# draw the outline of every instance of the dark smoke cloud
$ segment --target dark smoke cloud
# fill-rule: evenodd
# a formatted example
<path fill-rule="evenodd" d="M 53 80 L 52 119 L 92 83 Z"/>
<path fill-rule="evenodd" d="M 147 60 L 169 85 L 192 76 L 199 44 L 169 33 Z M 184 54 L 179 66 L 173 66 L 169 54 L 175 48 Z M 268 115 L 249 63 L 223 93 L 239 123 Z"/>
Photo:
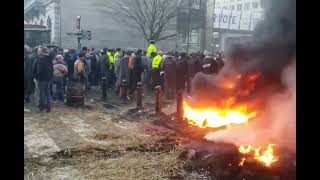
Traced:
<path fill-rule="evenodd" d="M 296 52 L 296 0 L 269 0 L 265 11 L 264 21 L 257 26 L 253 34 L 253 41 L 247 45 L 236 45 L 231 52 L 230 59 L 239 69 L 240 72 L 259 71 L 266 74 L 270 74 L 275 76 L 279 79 L 282 69 L 291 62 Z"/>
<path fill-rule="evenodd" d="M 225 66 L 217 77 L 208 78 L 203 75 L 199 74 L 194 78 L 193 89 L 206 89 L 207 93 L 214 93 L 219 94 L 225 90 L 217 88 L 220 82 L 228 79 L 229 75 L 240 74 L 248 74 L 258 72 L 262 73 L 263 78 L 258 81 L 259 85 L 254 92 L 257 94 L 256 99 L 263 99 L 265 105 L 261 111 L 261 115 L 250 121 L 249 126 L 235 126 L 217 132 L 211 133 L 206 136 L 206 140 L 229 142 L 239 145 L 244 144 L 254 144 L 258 145 L 262 143 L 275 143 L 279 146 L 283 146 L 295 152 L 296 126 L 296 108 L 296 94 L 295 83 L 296 79 L 295 75 L 296 49 L 296 0 L 267 0 L 266 14 L 264 20 L 256 28 L 253 34 L 253 40 L 248 44 L 234 46 Z M 192 95 L 197 97 L 201 91 L 194 90 Z M 212 86 L 216 87 L 213 89 L 208 89 Z M 245 102 L 251 97 L 247 96 Z"/>
<path fill-rule="evenodd" d="M 264 19 L 256 28 L 253 34 L 252 41 L 246 44 L 239 44 L 234 46 L 228 58 L 225 66 L 217 77 L 207 77 L 202 74 L 197 74 L 192 83 L 193 85 L 192 94 L 198 97 L 201 92 L 207 97 L 205 94 L 212 94 L 213 90 L 217 96 L 224 92 L 223 88 L 219 91 L 216 87 L 225 79 L 236 74 L 249 74 L 257 72 L 261 73 L 263 78 L 258 83 L 255 92 L 256 94 L 263 93 L 266 97 L 274 93 L 285 88 L 281 80 L 281 74 L 284 68 L 294 61 L 295 61 L 296 47 L 296 0 L 267 0 Z M 265 92 L 267 88 L 269 92 Z"/>

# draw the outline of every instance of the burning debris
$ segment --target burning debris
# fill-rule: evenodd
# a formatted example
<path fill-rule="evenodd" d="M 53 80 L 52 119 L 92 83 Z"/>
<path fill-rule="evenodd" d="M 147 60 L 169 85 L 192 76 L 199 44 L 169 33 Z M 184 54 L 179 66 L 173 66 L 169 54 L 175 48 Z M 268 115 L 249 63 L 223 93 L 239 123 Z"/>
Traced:
<path fill-rule="evenodd" d="M 234 48 L 230 56 L 229 60 L 218 75 L 209 75 L 198 73 L 193 79 L 191 92 L 189 96 L 184 96 L 182 105 L 183 107 L 183 120 L 191 126 L 202 128 L 216 128 L 225 127 L 224 129 L 214 132 L 208 133 L 205 137 L 206 140 L 215 142 L 232 143 L 238 147 L 239 159 L 237 166 L 242 167 L 253 162 L 258 163 L 266 168 L 272 168 L 274 164 L 283 164 L 282 153 L 289 152 L 295 153 L 296 127 L 295 107 L 296 103 L 295 68 L 295 57 L 296 45 L 295 36 L 296 32 L 295 21 L 295 1 L 285 0 L 280 2 L 276 1 L 272 1 L 272 6 L 268 7 L 267 12 L 272 10 L 272 16 L 266 16 L 266 18 L 255 31 L 254 40 L 247 46 L 242 45 Z M 286 151 L 279 151 L 285 147 Z M 292 155 L 291 158 L 296 159 Z"/>
<path fill-rule="evenodd" d="M 273 151 L 274 144 L 269 144 L 264 152 L 261 147 L 255 148 L 254 147 L 250 145 L 245 148 L 242 144 L 239 148 L 239 152 L 244 155 L 249 155 L 254 157 L 254 159 L 264 163 L 265 166 L 270 167 L 270 165 L 274 162 L 278 161 L 277 157 L 274 156 L 274 149 Z M 245 162 L 246 158 L 242 158 L 241 163 L 240 161 L 239 166 L 243 166 L 244 162 Z"/>

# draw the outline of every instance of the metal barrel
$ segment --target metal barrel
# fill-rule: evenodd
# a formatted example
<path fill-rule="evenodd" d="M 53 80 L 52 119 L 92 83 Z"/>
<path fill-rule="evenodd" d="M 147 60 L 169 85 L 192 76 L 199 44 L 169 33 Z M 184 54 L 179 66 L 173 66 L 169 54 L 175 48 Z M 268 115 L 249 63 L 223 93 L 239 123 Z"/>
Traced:
<path fill-rule="evenodd" d="M 66 102 L 67 105 L 74 105 L 78 106 L 84 105 L 85 90 L 84 89 L 84 83 L 80 81 L 68 81 L 67 85 Z"/>

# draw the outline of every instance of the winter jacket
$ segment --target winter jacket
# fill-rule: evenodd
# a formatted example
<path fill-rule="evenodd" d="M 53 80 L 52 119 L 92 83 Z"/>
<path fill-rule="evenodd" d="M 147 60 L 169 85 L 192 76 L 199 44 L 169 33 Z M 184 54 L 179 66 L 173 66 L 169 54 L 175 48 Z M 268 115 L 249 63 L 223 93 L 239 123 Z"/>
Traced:
<path fill-rule="evenodd" d="M 152 52 L 157 52 L 157 49 L 155 45 L 154 44 L 150 44 L 148 48 L 147 49 L 147 55 L 149 58 Z"/>
<path fill-rule="evenodd" d="M 45 55 L 45 56 L 40 57 L 35 61 L 34 66 L 33 73 L 36 80 L 43 81 L 50 81 L 52 80 L 53 72 L 53 64 L 50 56 Z"/>
<path fill-rule="evenodd" d="M 109 70 L 110 70 L 110 65 L 109 61 L 108 56 L 104 55 L 101 55 L 99 60 L 100 64 L 100 70 L 101 78 L 106 78 Z"/>
<path fill-rule="evenodd" d="M 118 55 L 115 59 L 115 71 L 116 77 L 119 77 L 120 63 L 121 60 L 119 56 Z"/>
<path fill-rule="evenodd" d="M 67 65 L 63 64 L 63 62 L 54 61 L 53 64 L 53 68 L 54 70 L 53 75 L 55 76 L 62 77 L 67 74 L 68 71 L 66 66 Z"/>
<path fill-rule="evenodd" d="M 141 55 L 137 55 L 135 59 L 136 59 L 135 62 L 134 66 L 134 70 L 137 75 L 138 76 L 142 75 L 141 74 L 144 70 L 144 66 L 142 62 L 142 57 Z"/>
<path fill-rule="evenodd" d="M 154 57 L 152 63 L 152 69 L 156 69 L 161 67 L 160 66 L 162 59 L 161 55 L 158 55 Z"/>
<path fill-rule="evenodd" d="M 119 73 L 119 80 L 121 84 L 122 80 L 126 80 L 128 84 L 129 80 L 129 67 L 128 69 L 129 60 L 130 56 L 126 55 L 120 60 L 120 64 L 119 68 L 120 66 Z"/>
<path fill-rule="evenodd" d="M 134 67 L 135 62 L 136 58 L 137 57 L 133 54 L 132 54 L 129 59 L 128 69 L 129 67 L 129 69 L 133 69 Z"/>
<path fill-rule="evenodd" d="M 141 61 L 144 68 L 145 69 L 147 69 L 148 65 L 148 61 L 147 63 L 148 59 L 146 56 L 141 56 Z"/>
<path fill-rule="evenodd" d="M 30 54 L 32 55 L 29 55 L 25 57 L 25 62 L 24 60 L 25 67 L 24 76 L 26 80 L 32 80 L 33 82 L 33 66 L 36 56 L 35 54 Z"/>

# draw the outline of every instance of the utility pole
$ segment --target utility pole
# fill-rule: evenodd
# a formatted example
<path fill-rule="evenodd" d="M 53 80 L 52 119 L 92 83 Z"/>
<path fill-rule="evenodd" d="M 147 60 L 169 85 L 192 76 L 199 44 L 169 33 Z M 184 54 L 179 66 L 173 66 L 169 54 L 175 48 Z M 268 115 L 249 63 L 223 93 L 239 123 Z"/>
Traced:
<path fill-rule="evenodd" d="M 214 23 L 215 20 L 216 19 L 212 19 L 214 20 L 213 22 L 212 35 L 211 33 L 212 41 L 212 51 L 214 51 L 214 35 L 213 37 L 214 31 L 214 25 L 215 21 Z M 215 14 L 215 0 L 213 0 L 213 14 Z"/>
<path fill-rule="evenodd" d="M 189 48 L 190 34 L 190 22 L 191 20 L 190 19 L 191 15 L 190 17 L 191 13 L 190 15 L 191 7 L 191 0 L 188 0 L 188 25 L 187 32 L 188 30 L 187 35 L 187 53 L 189 53 Z"/>
<path fill-rule="evenodd" d="M 84 30 L 80 28 L 80 16 L 77 16 L 76 24 L 76 28 L 79 30 L 75 33 L 73 32 L 65 33 L 68 35 L 76 36 L 77 38 L 78 49 L 80 50 L 81 48 L 81 39 L 86 40 L 92 40 L 92 32 L 89 30 Z"/>
<path fill-rule="evenodd" d="M 59 45 L 61 48 L 62 44 L 62 36 L 61 38 L 62 34 L 62 26 L 61 28 L 62 24 L 62 9 L 61 0 L 58 1 L 59 16 Z"/>
<path fill-rule="evenodd" d="M 76 27 L 79 31 L 78 30 L 77 38 L 78 50 L 82 49 L 81 48 L 80 39 L 81 41 L 81 17 L 79 16 L 77 16 L 76 23 Z"/>
<path fill-rule="evenodd" d="M 81 41 L 81 36 L 78 35 L 77 39 L 78 49 L 79 51 L 81 48 L 81 44 L 80 39 Z"/>

